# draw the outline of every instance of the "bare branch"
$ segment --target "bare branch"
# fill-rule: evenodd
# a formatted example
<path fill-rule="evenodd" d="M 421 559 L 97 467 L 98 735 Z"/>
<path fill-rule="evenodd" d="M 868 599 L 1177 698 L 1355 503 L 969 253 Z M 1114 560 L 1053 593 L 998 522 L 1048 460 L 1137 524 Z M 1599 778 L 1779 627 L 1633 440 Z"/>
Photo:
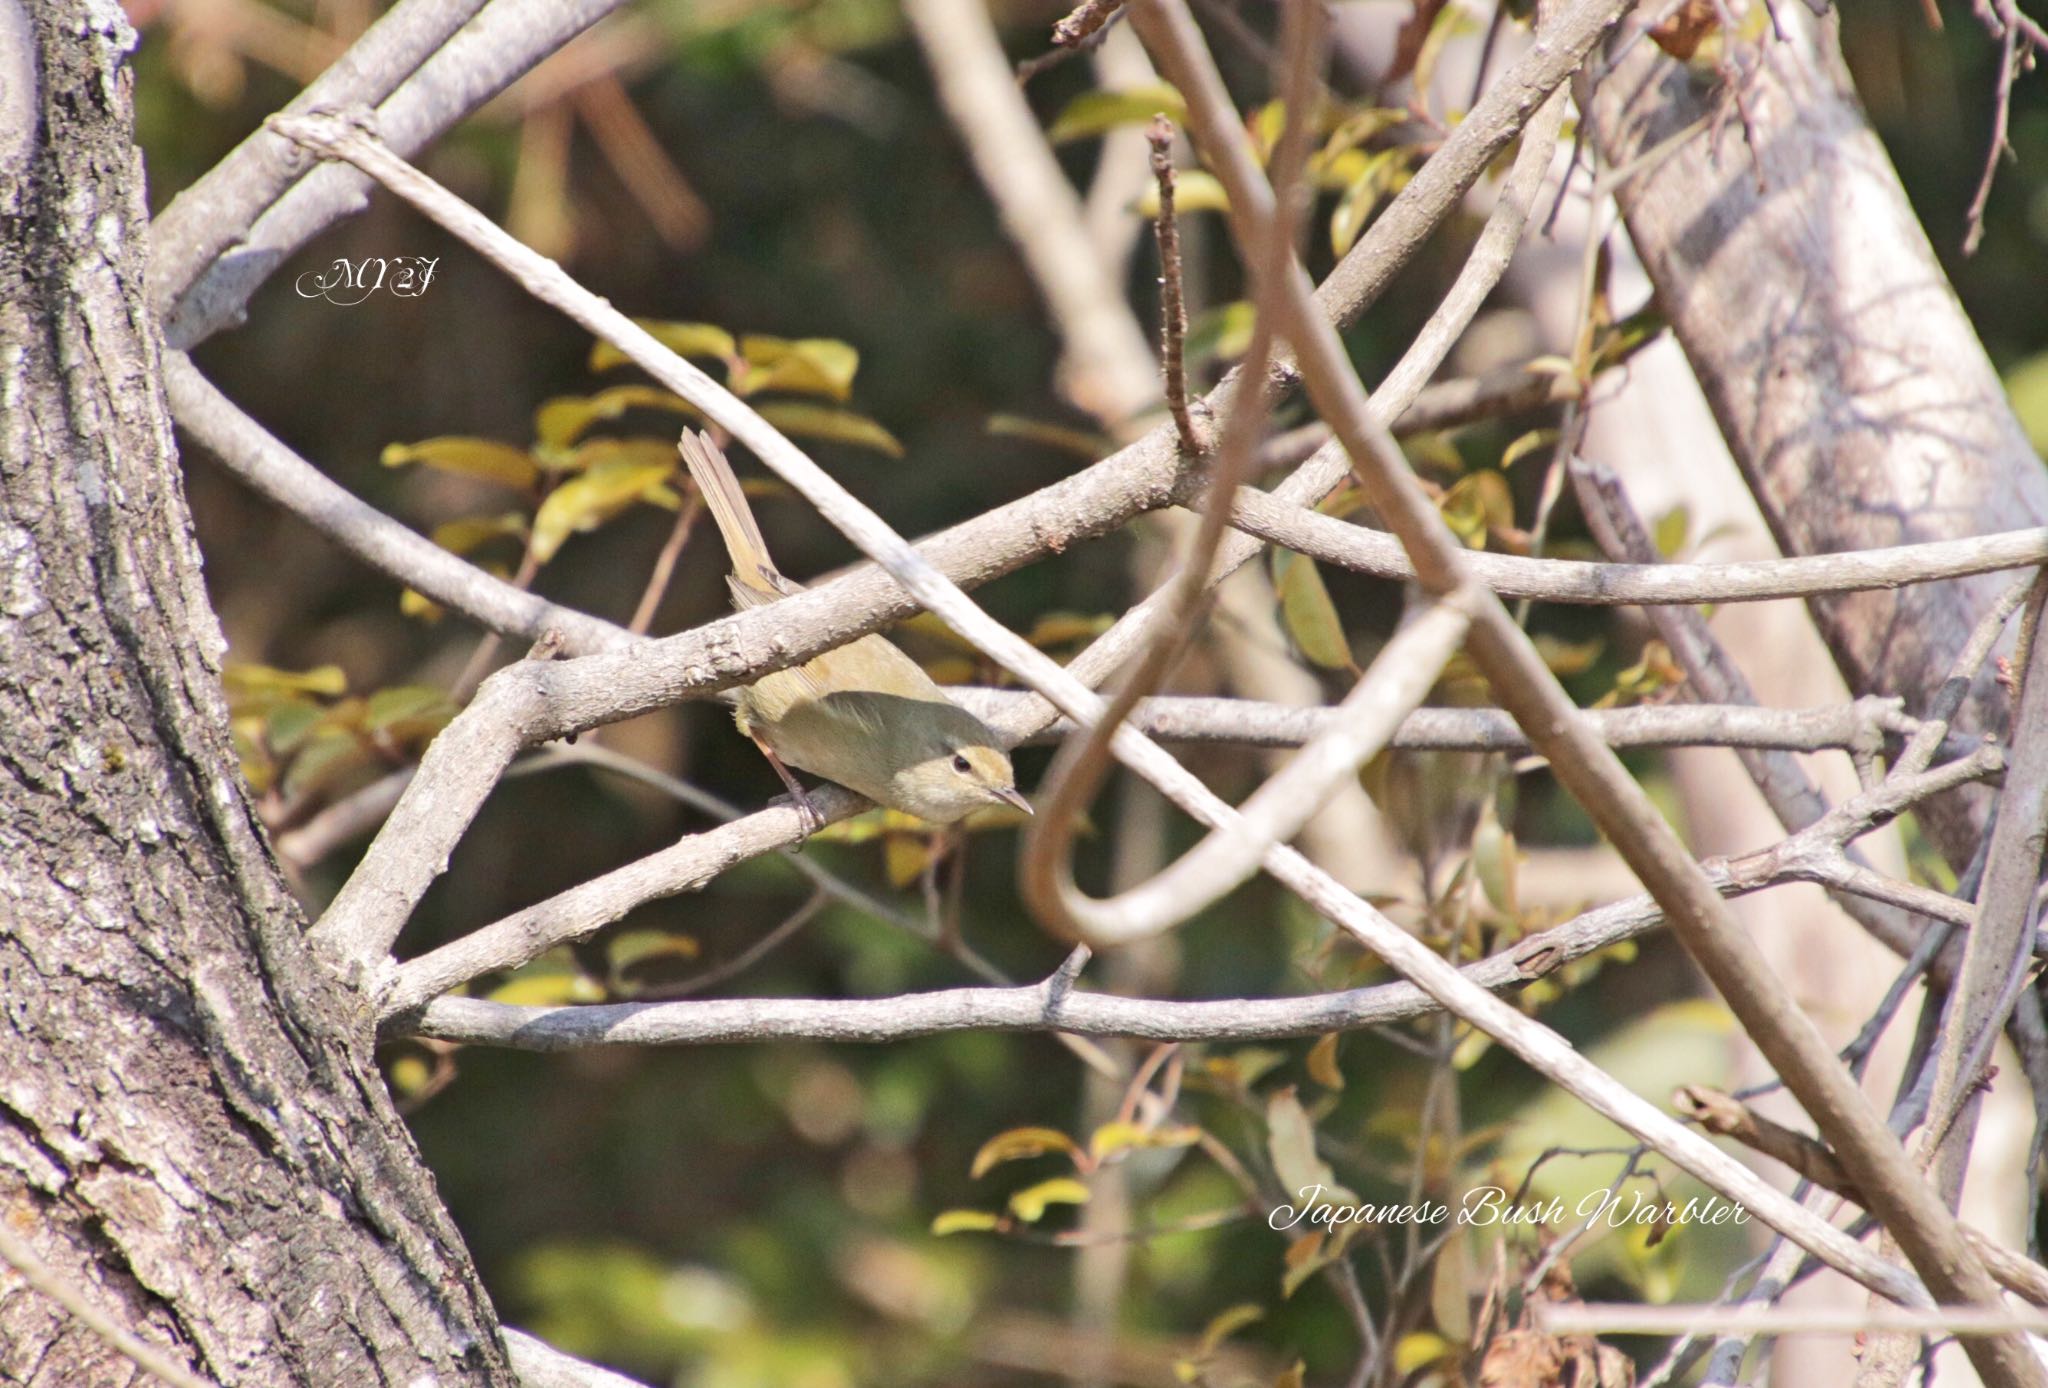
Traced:
<path fill-rule="evenodd" d="M 251 419 L 205 379 L 182 352 L 165 351 L 162 364 L 166 395 L 178 425 L 256 492 L 303 519 L 376 570 L 393 576 L 440 604 L 474 618 L 490 630 L 534 640 L 550 629 L 561 631 L 574 652 L 612 649 L 632 641 L 627 632 L 611 623 L 553 603 L 507 583 L 437 545 L 342 489 Z"/>
<path fill-rule="evenodd" d="M 623 0 L 496 0 L 435 51 L 376 111 L 380 131 L 393 148 L 407 154 L 418 151 L 592 24 L 622 6 Z M 238 318 L 249 298 L 275 269 L 328 225 L 365 207 L 369 180 L 351 169 L 323 166 L 306 175 L 250 226 L 223 226 L 234 242 L 226 255 L 198 267 L 195 280 L 163 314 L 166 340 L 186 350 Z"/>
<path fill-rule="evenodd" d="M 982 0 L 907 0 L 903 10 L 933 74 L 941 103 L 962 138 L 972 162 L 1051 312 L 1067 355 L 1061 371 L 1061 392 L 1111 427 L 1120 426 L 1161 397 L 1156 363 L 1120 284 L 1108 272 L 1089 235 L 1080 202 L 1019 89 Z"/>
<path fill-rule="evenodd" d="M 510 1327 L 501 1327 L 512 1367 L 522 1388 L 646 1388 L 641 1382 L 567 1355 L 534 1336 Z"/>
<path fill-rule="evenodd" d="M 1786 993 L 1666 823 L 1610 750 L 1598 743 L 1524 634 L 1494 598 L 1478 605 L 1469 649 L 1480 668 L 1580 803 L 1589 811 L 1671 915 L 1671 923 L 1763 1051 L 1812 1113 L 1931 1289 L 1943 1300 L 1995 1306 L 1998 1289 L 1958 1236 L 1952 1215 L 1928 1189 L 1806 1016 Z M 1462 550 L 1410 473 L 1396 443 L 1366 409 L 1365 394 L 1337 336 L 1311 303 L 1304 278 L 1289 285 L 1285 329 L 1294 343 L 1311 399 L 1345 445 L 1374 506 L 1407 546 L 1424 587 L 1441 596 L 1460 590 L 1465 580 Z M 1275 215 L 1273 200 L 1193 21 L 1175 0 L 1140 0 L 1133 19 L 1156 59 L 1188 100 L 1190 127 L 1230 196 L 1230 215 L 1241 245 L 1257 245 Z M 2006 1336 L 1973 1348 L 1973 1360 L 1990 1381 L 2029 1384 L 2048 1381 L 2021 1339 Z M 1646 1140 L 1692 1170 L 1693 1153 L 1645 1136 Z M 1847 1251 L 1831 1242 L 1808 1246 L 1832 1263 Z"/>
<path fill-rule="evenodd" d="M 196 182 L 179 193 L 151 223 L 150 289 L 155 310 L 165 316 L 206 267 L 212 264 L 315 163 L 298 146 L 267 128 L 259 128 Z M 388 11 L 284 109 L 291 113 L 348 105 L 373 106 L 382 101 L 484 6 L 485 0 L 407 0 Z"/>
<path fill-rule="evenodd" d="M 792 811 L 777 806 L 698 835 L 510 915 L 398 967 L 395 980 L 376 1006 L 385 1019 L 488 973 L 515 968 L 558 945 L 585 938 L 646 902 L 696 889 L 737 862 L 779 846 Z M 1993 774 L 2004 765 L 1996 748 L 1981 747 L 1971 756 L 1912 777 L 1897 777 L 1846 802 L 1804 831 L 1763 850 L 1705 867 L 1717 890 L 1730 895 L 1746 894 L 1785 881 L 1823 880 L 1848 866 L 1840 848 L 1930 796 Z M 1473 980 L 1486 989 L 1529 981 L 1597 950 L 1658 927 L 1663 918 L 1653 899 L 1643 895 L 1601 907 L 1526 939 L 1474 968 Z M 1435 1009 L 1431 996 L 1406 983 L 1360 991 L 1409 1016 Z M 1970 904 L 1930 893 L 1917 909 L 1967 926 L 1973 918 Z M 846 792 L 827 786 L 814 794 L 828 815 L 850 811 L 862 803 Z M 1925 890 L 1879 878 L 1857 884 L 1864 890 Z M 617 768 L 667 786 L 673 780 L 628 762 Z M 580 760 L 606 756 L 608 765 L 625 760 L 579 747 L 558 754 Z M 830 875 L 812 875 L 820 887 L 836 889 Z M 854 903 L 888 920 L 891 915 L 873 904 Z M 806 859 L 796 858 L 796 868 L 818 872 Z"/>
<path fill-rule="evenodd" d="M 1184 293 L 1184 274 L 1175 207 L 1176 179 L 1171 153 L 1175 134 L 1173 123 L 1163 113 L 1154 117 L 1146 132 L 1158 201 L 1154 225 L 1160 264 L 1161 367 L 1165 398 L 1184 454 L 1193 459 L 1206 452 L 1190 413 L 1184 351 L 1188 322 Z M 1264 359 L 1252 375 L 1262 374 Z"/>
<path fill-rule="evenodd" d="M 1556 1335 L 1626 1334 L 1649 1335 L 1701 1332 L 1780 1337 L 1799 1334 L 1855 1336 L 1874 1331 L 1897 1331 L 1961 1337 L 1967 1345 L 1979 1338 L 2048 1332 L 2048 1313 L 1999 1307 L 1947 1306 L 1923 1309 L 1878 1306 L 1857 1308 L 1691 1305 L 1677 1304 L 1657 1306 L 1610 1303 L 1569 1304 L 1532 1302 L 1532 1317 L 1537 1328 Z"/>
<path fill-rule="evenodd" d="M 1975 925 L 1966 938 L 1958 980 L 1947 999 L 1926 1155 L 1959 1189 L 1979 1109 L 1981 1070 L 1998 1035 L 2002 1032 L 2032 958 L 2033 932 L 2040 906 L 2044 841 L 2048 843 L 2048 639 L 2042 625 L 2044 603 L 2048 603 L 2048 576 L 2037 581 L 2023 621 L 2021 644 L 2026 656 L 2011 739 L 2013 755 L 1991 835 Z"/>

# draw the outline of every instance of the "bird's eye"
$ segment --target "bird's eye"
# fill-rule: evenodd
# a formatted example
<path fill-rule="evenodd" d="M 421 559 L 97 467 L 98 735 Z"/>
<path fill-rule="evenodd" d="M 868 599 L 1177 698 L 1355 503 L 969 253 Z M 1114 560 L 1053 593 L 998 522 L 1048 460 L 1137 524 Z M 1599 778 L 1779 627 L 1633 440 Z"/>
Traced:
<path fill-rule="evenodd" d="M 964 754 L 956 754 L 952 760 L 952 767 L 956 771 L 965 775 L 972 770 L 971 764 Z"/>

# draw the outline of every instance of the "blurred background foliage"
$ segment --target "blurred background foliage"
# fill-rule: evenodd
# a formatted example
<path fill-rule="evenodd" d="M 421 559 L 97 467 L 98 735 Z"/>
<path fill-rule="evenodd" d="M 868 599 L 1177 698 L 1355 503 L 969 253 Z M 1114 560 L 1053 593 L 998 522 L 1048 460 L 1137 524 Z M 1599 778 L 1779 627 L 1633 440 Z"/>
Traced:
<path fill-rule="evenodd" d="M 425 1152 L 507 1320 L 648 1380 L 736 1388 L 1065 1383 L 1089 1332 L 1072 1323 L 1074 1202 L 1105 1164 L 1128 1173 L 1133 1253 L 1106 1382 L 1330 1382 L 1357 1354 L 1338 1279 L 1311 1275 L 1333 1251 L 1262 1227 L 1228 1165 L 1275 1197 L 1305 1171 L 1378 1202 L 1521 1179 L 1546 1144 L 1611 1147 L 1616 1139 L 1490 1048 L 1432 1024 L 1313 1042 L 1191 1050 L 1163 1059 L 1183 1093 L 1179 1122 L 1141 1136 L 1084 1099 L 1085 1065 L 1047 1036 L 956 1035 L 883 1047 L 754 1046 L 542 1056 L 393 1045 L 387 1061 Z M 1082 462 L 1039 424 L 1093 432 L 1050 391 L 1056 345 L 889 0 L 644 0 L 578 41 L 425 155 L 425 168 L 633 314 L 729 332 L 700 354 L 785 402 L 848 412 L 810 442 L 834 473 L 902 530 L 916 535 L 1045 485 Z M 584 337 L 383 194 L 271 279 L 248 318 L 201 349 L 200 365 L 255 416 L 356 494 L 562 601 L 626 621 L 689 504 L 658 464 L 678 419 L 633 394 Z M 485 665 L 476 631 L 404 595 L 192 456 L 186 470 L 212 591 L 240 667 L 230 684 L 249 775 L 278 834 L 418 753 Z M 1918 0 L 1848 6 L 1843 39 L 1859 88 L 1965 304 L 2039 440 L 2048 436 L 2048 82 L 2015 85 L 2011 144 L 1975 257 L 1958 253 L 1989 126 L 1995 49 L 1959 5 L 1936 33 Z M 788 860 L 771 855 L 499 983 L 523 1001 L 645 995 L 723 965 L 803 908 L 787 942 L 716 988 L 723 995 L 872 996 L 972 982 L 959 959 L 838 899 L 820 903 Z M 158 207 L 287 100 L 375 16 L 370 0 L 129 0 L 141 31 L 137 122 Z M 418 915 L 402 947 L 414 953 L 704 827 L 706 816 L 649 786 L 575 760 L 504 783 Z M 1578 1041 L 1624 1057 L 1645 1094 L 1724 1075 L 1732 1038 L 1667 945 L 1654 939 L 1524 999 Z M 1163 992 L 1185 997 L 1273 994 L 1375 979 L 1378 971 L 1267 884 L 1249 885 L 1193 923 L 1153 966 Z M 1516 845 L 1589 842 L 1585 822 L 1534 776 L 1441 865 L 1468 875 L 1431 910 L 1415 873 L 1383 889 L 1391 905 L 1469 955 L 1531 927 L 1510 883 Z M 1462 1239 L 1396 1293 L 1374 1257 L 1353 1259 L 1374 1307 L 1395 1296 L 1402 1382 L 1456 1381 L 1459 1342 L 1494 1256 L 1486 1239 Z M 1041 978 L 1063 955 L 1016 906 L 1010 828 L 979 831 L 934 871 L 969 947 L 1016 978 Z M 1131 597 L 1129 540 L 1094 543 L 990 586 L 995 614 L 1067 652 Z M 603 731 L 601 744 L 748 807 L 777 787 L 718 706 L 696 705 Z M 1416 446 L 1469 541 L 1513 546 L 1532 488 L 1510 455 L 1537 417 Z M 1614 1234 L 1573 1255 L 1582 1288 L 1633 1296 L 1712 1295 L 1741 1252 L 1717 1231 L 1694 1229 L 1656 1245 Z M 1275 574 L 1300 655 L 1337 673 L 1390 629 L 1398 594 L 1305 565 Z M 930 843 L 904 824 L 872 823 L 804 850 L 922 929 Z M 1657 651 L 1589 614 L 1538 613 L 1581 697 L 1659 695 Z M 1470 230 L 1443 238 L 1351 336 L 1369 380 L 1388 366 L 1455 267 Z M 429 291 L 343 307 L 293 291 L 299 274 L 362 256 L 438 256 Z M 688 543 L 651 619 L 658 635 L 724 612 L 723 557 L 705 530 Z M 808 576 L 854 557 L 822 523 L 763 487 L 757 495 L 784 568 Z M 1040 53 L 1059 6 L 1008 2 L 999 16 L 1016 59 Z M 1085 62 L 1037 76 L 1030 95 L 1048 125 L 1090 89 Z M 1244 794 L 1260 766 L 1250 754 L 1208 749 L 1190 761 L 1227 795 Z M 307 901 L 322 904 L 361 849 L 353 843 L 298 868 Z M 1102 802 L 1082 876 L 1104 881 L 1124 804 Z M 1237 277 L 1217 252 L 1191 286 L 1197 310 L 1228 306 Z M 904 638 L 950 678 L 989 675 L 929 631 Z M 1603 1171 L 1541 1170 L 1531 1196 L 1604 1187 Z M 1216 3 L 1257 33 L 1273 27 L 1263 0 Z M 1247 107 L 1266 99 L 1254 61 L 1232 63 Z M 1152 314 L 1150 247 L 1132 268 L 1132 293 Z M 1083 177 L 1097 146 L 1076 138 L 1060 154 Z M 1667 550 L 1693 542 L 1680 515 L 1659 527 Z M 1409 778 L 1473 778 L 1468 762 Z M 1214 688 L 1198 656 L 1183 683 Z M 1567 506 L 1557 547 L 1581 534 Z"/>

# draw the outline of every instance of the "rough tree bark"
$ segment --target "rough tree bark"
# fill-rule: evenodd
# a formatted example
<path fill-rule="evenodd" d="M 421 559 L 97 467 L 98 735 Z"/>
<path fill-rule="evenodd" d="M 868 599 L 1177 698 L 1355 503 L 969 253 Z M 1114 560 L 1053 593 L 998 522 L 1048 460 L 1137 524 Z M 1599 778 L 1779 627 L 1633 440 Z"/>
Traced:
<path fill-rule="evenodd" d="M 490 1304 L 370 1058 L 368 1017 L 303 945 L 303 920 L 258 829 L 236 768 L 219 682 L 220 631 L 205 596 L 158 379 L 158 336 L 143 295 L 146 226 L 125 56 L 134 41 L 117 5 L 102 0 L 0 0 L 0 420 L 0 1217 L 63 1279 L 98 1308 L 222 1384 L 509 1383 Z M 134 1381 L 135 1367 L 0 1267 L 0 1381 L 77 1388 Z"/>
<path fill-rule="evenodd" d="M 1785 554 L 1816 554 L 1981 534 L 2048 523 L 2048 481 L 1855 96 L 1834 35 L 1838 17 L 1780 5 L 1774 11 L 1785 37 L 1760 43 L 1761 70 L 1744 83 L 1740 110 L 1712 71 L 1701 73 L 1641 40 L 1581 103 L 1608 166 L 1623 169 L 1696 122 L 1706 130 L 1620 187 L 1617 194 L 1632 239 L 1729 445 Z M 1991 576 L 1810 600 L 1812 613 L 1852 691 L 1904 695 L 1910 708 L 1925 707 L 1977 618 L 2009 580 Z M 1929 804 L 1921 814 L 1937 846 L 1960 871 L 1983 834 L 1984 796 L 1958 793 Z M 2009 709 L 1989 669 L 1977 683 L 1963 725 L 2002 731 Z"/>

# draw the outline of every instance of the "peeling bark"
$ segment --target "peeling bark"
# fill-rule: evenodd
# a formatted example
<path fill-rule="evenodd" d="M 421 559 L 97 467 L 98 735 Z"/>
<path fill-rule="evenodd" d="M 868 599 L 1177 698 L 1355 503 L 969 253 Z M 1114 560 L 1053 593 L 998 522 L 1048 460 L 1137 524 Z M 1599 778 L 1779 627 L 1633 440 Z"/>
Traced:
<path fill-rule="evenodd" d="M 367 1015 L 303 945 L 304 919 L 280 877 L 237 774 L 219 682 L 220 631 L 206 599 L 158 379 L 158 337 L 143 292 L 146 227 L 125 57 L 134 37 L 112 2 L 0 0 L 0 57 L 11 127 L 0 135 L 0 1216 L 89 1301 L 224 1385 L 511 1382 L 490 1305 L 370 1057 Z M 0 1269 L 0 1381 L 79 1388 L 136 1381 L 138 1370 L 48 1301 Z"/>

